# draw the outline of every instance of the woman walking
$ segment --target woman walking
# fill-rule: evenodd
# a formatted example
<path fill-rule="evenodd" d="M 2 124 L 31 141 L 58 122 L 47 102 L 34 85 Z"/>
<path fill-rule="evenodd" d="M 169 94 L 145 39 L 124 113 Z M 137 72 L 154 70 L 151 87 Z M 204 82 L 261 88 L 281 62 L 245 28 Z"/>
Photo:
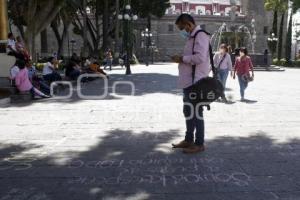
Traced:
<path fill-rule="evenodd" d="M 237 73 L 240 89 L 241 101 L 245 101 L 245 91 L 248 86 L 248 82 L 253 80 L 254 78 L 254 74 L 253 65 L 251 59 L 248 55 L 248 53 L 247 49 L 243 47 L 243 48 L 240 49 L 240 55 L 236 60 L 234 68 L 234 72 L 233 77 L 235 79 Z M 250 70 L 252 75 L 250 77 Z"/>
<path fill-rule="evenodd" d="M 216 53 L 214 57 L 214 65 L 217 66 L 218 72 L 218 77 L 221 82 L 223 84 L 224 90 L 226 87 L 226 83 L 228 76 L 229 72 L 233 71 L 232 70 L 232 63 L 230 54 L 228 53 L 228 49 L 227 45 L 223 44 L 219 47 L 219 52 Z"/>

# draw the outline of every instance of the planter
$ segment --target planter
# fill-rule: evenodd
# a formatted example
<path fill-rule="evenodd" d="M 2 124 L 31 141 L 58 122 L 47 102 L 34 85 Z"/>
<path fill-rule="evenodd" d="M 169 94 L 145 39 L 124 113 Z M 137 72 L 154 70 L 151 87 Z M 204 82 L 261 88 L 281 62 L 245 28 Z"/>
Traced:
<path fill-rule="evenodd" d="M 11 100 L 10 96 L 11 94 L 10 92 L 6 90 L 0 89 L 0 108 L 1 106 L 5 106 L 9 104 L 10 104 Z"/>

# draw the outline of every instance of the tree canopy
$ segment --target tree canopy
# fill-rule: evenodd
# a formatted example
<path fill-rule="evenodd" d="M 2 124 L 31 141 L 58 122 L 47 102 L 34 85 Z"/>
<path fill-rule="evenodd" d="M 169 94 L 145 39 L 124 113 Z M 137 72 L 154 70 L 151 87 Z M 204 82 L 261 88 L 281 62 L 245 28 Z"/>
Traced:
<path fill-rule="evenodd" d="M 87 1 L 87 5 L 90 9 L 91 12 L 88 17 L 87 22 L 87 30 L 83 31 L 83 22 L 82 18 L 86 8 L 83 7 L 83 0 L 10 0 L 8 3 L 8 8 L 10 24 L 15 25 L 19 30 L 21 35 L 25 40 L 25 42 L 32 54 L 34 53 L 34 38 L 50 25 L 54 33 L 61 48 L 67 29 L 71 23 L 74 27 L 74 33 L 81 35 L 83 37 L 86 31 L 89 39 L 88 44 L 90 51 L 98 50 L 100 40 L 102 37 L 102 41 L 107 41 L 107 37 L 114 37 L 114 32 L 117 17 L 115 12 L 117 8 L 115 0 L 91 0 Z M 132 11 L 140 17 L 148 19 L 148 23 L 151 24 L 151 17 L 161 17 L 165 14 L 165 10 L 170 6 L 169 0 L 131 0 Z M 120 9 L 124 8 L 125 1 L 120 1 Z M 65 27 L 62 34 L 58 27 L 62 25 Z M 104 28 L 100 32 L 100 27 Z"/>

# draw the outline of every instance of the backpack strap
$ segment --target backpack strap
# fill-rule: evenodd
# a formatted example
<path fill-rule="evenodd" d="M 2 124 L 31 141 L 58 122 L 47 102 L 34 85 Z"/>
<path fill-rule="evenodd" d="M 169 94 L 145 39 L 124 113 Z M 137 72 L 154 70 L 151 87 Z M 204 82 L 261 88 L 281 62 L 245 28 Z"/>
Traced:
<path fill-rule="evenodd" d="M 210 61 L 213 73 L 213 77 L 216 78 L 217 76 L 217 71 L 215 65 L 214 67 L 213 57 L 213 53 L 211 44 L 209 42 L 209 47 Z M 210 36 L 211 34 L 206 31 L 201 29 L 202 30 L 198 30 L 193 37 L 194 39 L 193 43 L 192 54 L 195 55 L 194 46 L 195 48 L 195 42 L 197 35 L 201 32 L 202 32 Z M 195 73 L 196 69 L 196 65 L 192 65 L 192 82 L 194 85 Z"/>
<path fill-rule="evenodd" d="M 225 59 L 227 55 L 226 53 L 222 58 L 218 65 L 217 69 L 220 69 L 221 65 Z"/>

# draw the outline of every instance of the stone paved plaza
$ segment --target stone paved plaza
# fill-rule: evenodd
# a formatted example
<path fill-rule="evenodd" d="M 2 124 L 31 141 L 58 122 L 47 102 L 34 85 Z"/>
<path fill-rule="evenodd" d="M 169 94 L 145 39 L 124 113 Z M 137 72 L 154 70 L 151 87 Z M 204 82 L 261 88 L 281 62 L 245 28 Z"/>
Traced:
<path fill-rule="evenodd" d="M 25 104 L 18 104 L 0 109 L 0 200 L 87 200 L 91 199 L 116 200 L 142 200 L 146 199 L 163 200 L 300 200 L 300 70 L 288 69 L 284 72 L 257 72 L 255 79 L 246 92 L 246 97 L 251 100 L 247 103 L 240 102 L 238 84 L 236 80 L 229 79 L 227 93 L 234 104 L 213 103 L 211 111 L 205 111 L 207 152 L 195 155 L 183 155 L 180 150 L 171 149 L 171 143 L 182 140 L 185 126 L 182 111 L 182 100 L 181 91 L 177 89 L 177 66 L 173 64 L 158 64 L 149 66 L 132 66 L 133 75 L 125 76 L 121 68 L 113 69 L 109 82 L 109 90 L 106 98 L 96 100 L 91 97 L 85 100 L 79 97 L 76 87 L 72 89 L 72 98 L 66 99 L 57 98 Z M 82 85 L 82 94 L 94 96 L 103 92 L 103 81 L 96 80 Z M 130 85 L 117 81 L 130 81 L 134 83 L 135 95 L 131 96 Z M 113 94 L 114 83 L 117 88 Z"/>

